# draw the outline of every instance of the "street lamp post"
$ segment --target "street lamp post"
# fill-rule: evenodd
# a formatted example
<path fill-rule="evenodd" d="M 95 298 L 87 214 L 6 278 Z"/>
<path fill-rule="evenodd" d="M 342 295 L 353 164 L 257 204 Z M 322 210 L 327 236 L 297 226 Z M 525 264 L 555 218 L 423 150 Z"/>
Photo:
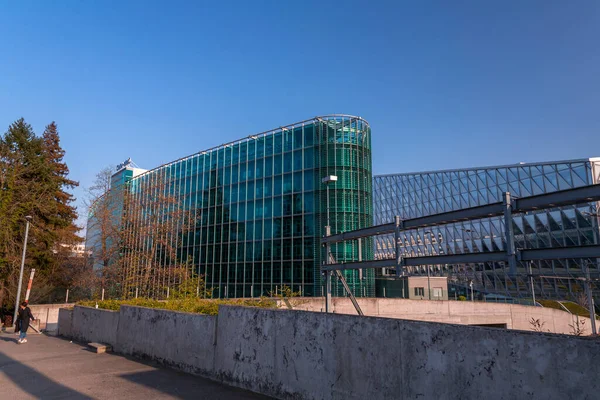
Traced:
<path fill-rule="evenodd" d="M 471 279 L 469 282 L 469 285 L 471 293 L 471 301 L 474 302 L 474 295 L 473 282 Z"/>
<path fill-rule="evenodd" d="M 331 236 L 330 213 L 329 183 L 337 181 L 338 177 L 334 175 L 330 175 L 322 178 L 322 183 L 326 184 L 326 199 L 327 205 L 326 209 L 327 219 L 327 224 L 325 234 L 325 236 Z M 332 312 L 332 308 L 331 299 L 332 292 L 331 271 L 325 271 L 326 281 L 326 300 L 325 309 L 327 313 Z M 326 248 L 326 255 L 325 264 L 330 264 L 330 245 L 331 244 L 327 243 Z"/>
<path fill-rule="evenodd" d="M 20 268 L 20 272 L 18 284 L 18 288 L 16 298 L 15 309 L 13 319 L 13 324 L 17 323 L 16 322 L 19 308 L 21 291 L 22 287 L 22 282 L 24 271 L 24 267 L 28 237 L 29 226 L 30 220 L 33 218 L 30 216 L 25 216 L 26 224 L 26 229 L 25 233 L 21 264 Z"/>

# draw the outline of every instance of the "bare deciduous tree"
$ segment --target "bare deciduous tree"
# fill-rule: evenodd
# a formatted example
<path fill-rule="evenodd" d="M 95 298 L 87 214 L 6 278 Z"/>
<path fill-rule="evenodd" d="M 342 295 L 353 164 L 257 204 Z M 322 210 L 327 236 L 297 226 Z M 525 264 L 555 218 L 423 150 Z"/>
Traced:
<path fill-rule="evenodd" d="M 137 291 L 140 296 L 156 298 L 168 297 L 170 290 L 183 286 L 189 280 L 199 285 L 204 283 L 191 266 L 191 260 L 182 258 L 181 250 L 183 239 L 196 227 L 194 213 L 185 207 L 184 203 L 174 195 L 173 181 L 167 180 L 159 173 L 154 173 L 143 184 L 143 190 L 132 189 L 125 194 L 125 210 L 121 230 L 123 248 L 120 259 L 121 268 L 124 274 L 124 295 L 130 297 Z"/>

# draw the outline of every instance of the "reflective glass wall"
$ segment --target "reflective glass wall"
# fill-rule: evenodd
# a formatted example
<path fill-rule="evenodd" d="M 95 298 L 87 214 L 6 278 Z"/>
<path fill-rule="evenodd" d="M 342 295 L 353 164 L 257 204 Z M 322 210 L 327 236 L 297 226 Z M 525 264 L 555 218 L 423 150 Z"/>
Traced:
<path fill-rule="evenodd" d="M 513 196 L 522 197 L 598 183 L 600 160 L 587 159 L 562 162 L 511 165 L 507 166 L 378 176 L 374 177 L 374 211 L 376 224 L 391 222 L 396 214 L 406 219 L 501 201 L 503 192 L 510 192 Z M 517 248 L 537 248 L 598 244 L 598 216 L 596 202 L 539 211 L 513 216 L 513 226 Z M 405 256 L 469 253 L 504 250 L 505 246 L 503 218 L 497 217 L 405 232 L 402 236 L 402 248 Z M 441 265 L 417 267 L 408 272 L 415 274 L 426 274 L 428 267 L 433 275 L 448 275 L 451 283 L 467 286 L 472 280 L 477 290 L 487 293 L 499 293 L 511 296 L 529 297 L 531 292 L 525 265 L 519 264 L 519 274 L 515 277 L 508 276 L 504 263 L 484 263 L 475 265 Z M 535 281 L 536 295 L 551 298 L 577 297 L 584 290 L 576 279 L 560 279 L 581 277 L 586 264 L 598 273 L 598 266 L 595 260 L 567 259 L 563 260 L 548 260 L 532 263 L 533 273 L 543 276 Z M 376 238 L 376 258 L 393 257 L 393 237 L 388 235 Z"/>
<path fill-rule="evenodd" d="M 329 187 L 330 209 L 333 233 L 372 225 L 371 131 L 368 123 L 359 117 L 336 115 L 311 119 L 252 136 L 202 152 L 157 168 L 132 179 L 129 183 L 131 207 L 125 212 L 141 213 L 136 223 L 143 225 L 150 222 L 152 211 L 141 211 L 132 205 L 155 201 L 165 195 L 176 198 L 176 205 L 155 205 L 160 211 L 182 207 L 182 215 L 194 224 L 190 232 L 180 232 L 177 238 L 163 237 L 178 245 L 178 260 L 187 260 L 191 271 L 204 277 L 208 288 L 214 289 L 213 296 L 218 298 L 255 297 L 275 292 L 286 286 L 306 296 L 321 296 L 323 285 L 319 268 L 325 256 L 319 243 L 326 224 L 327 202 L 327 188 L 320 180 L 327 175 L 338 175 L 338 181 Z M 360 278 L 349 272 L 347 278 L 356 295 L 374 295 L 374 275 L 370 273 Z M 178 277 L 169 272 L 167 258 L 158 258 L 164 267 L 154 297 L 165 297 L 167 288 L 177 284 Z M 334 247 L 332 253 L 339 261 L 356 260 L 359 252 L 357 242 Z M 126 266 L 130 295 L 144 271 L 142 266 L 133 262 Z M 363 242 L 361 248 L 363 257 L 373 256 L 373 242 Z M 141 240 L 132 229 L 130 243 L 137 243 Z M 182 222 L 172 218 L 175 226 Z M 343 295 L 339 284 L 338 294 Z"/>

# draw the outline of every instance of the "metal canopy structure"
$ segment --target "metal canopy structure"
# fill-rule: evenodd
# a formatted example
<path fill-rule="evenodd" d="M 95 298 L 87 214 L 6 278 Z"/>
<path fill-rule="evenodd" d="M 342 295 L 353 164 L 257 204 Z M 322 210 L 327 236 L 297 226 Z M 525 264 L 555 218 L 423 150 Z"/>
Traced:
<path fill-rule="evenodd" d="M 522 213 L 541 209 L 565 206 L 594 201 L 600 201 L 600 185 L 590 185 L 581 187 L 523 198 L 512 198 L 511 213 Z M 468 208 L 400 221 L 401 230 L 414 229 L 496 216 L 502 216 L 505 212 L 506 205 L 504 201 L 481 206 Z M 322 243 L 333 243 L 384 234 L 394 233 L 396 228 L 395 222 L 394 222 L 323 237 Z"/>
<path fill-rule="evenodd" d="M 508 257 L 505 251 L 498 251 L 496 252 L 474 253 L 430 256 L 416 257 L 407 257 L 402 259 L 401 266 L 412 266 L 446 264 L 496 262 L 508 262 Z M 576 246 L 555 248 L 537 249 L 525 249 L 517 250 L 517 261 L 527 261 L 568 258 L 600 258 L 600 245 L 591 245 L 589 246 Z M 383 259 L 385 260 L 366 261 L 349 263 L 329 264 L 322 267 L 322 271 L 347 270 L 353 270 L 371 268 L 392 268 L 396 267 L 397 263 L 395 259 Z"/>
<path fill-rule="evenodd" d="M 512 213 L 524 213 L 537 210 L 578 204 L 600 200 L 600 184 L 598 184 L 522 198 L 512 198 L 509 192 L 504 192 L 503 201 L 481 206 L 473 207 L 411 219 L 402 220 L 397 215 L 394 222 L 323 237 L 321 241 L 322 245 L 328 248 L 333 243 L 379 235 L 394 233 L 396 258 L 344 263 L 331 263 L 329 257 L 321 269 L 327 275 L 334 271 L 371 269 L 378 268 L 396 268 L 396 276 L 402 276 L 404 267 L 425 265 L 496 262 L 503 262 L 508 265 L 511 274 L 515 274 L 517 261 L 527 261 L 568 258 L 600 258 L 600 245 L 559 247 L 532 249 L 516 249 L 512 224 Z M 400 231 L 434 226 L 504 215 L 506 243 L 506 251 L 484 252 L 414 257 L 403 257 L 400 248 Z M 330 292 L 328 292 L 326 302 L 330 302 Z"/>

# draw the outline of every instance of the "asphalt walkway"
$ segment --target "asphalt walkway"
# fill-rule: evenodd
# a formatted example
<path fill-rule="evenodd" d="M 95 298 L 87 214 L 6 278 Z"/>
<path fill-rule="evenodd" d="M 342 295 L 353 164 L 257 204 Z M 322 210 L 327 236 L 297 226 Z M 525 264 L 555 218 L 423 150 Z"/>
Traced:
<path fill-rule="evenodd" d="M 266 397 L 224 385 L 205 379 L 114 354 L 98 354 L 88 351 L 85 346 L 64 339 L 32 334 L 28 334 L 28 343 L 20 345 L 16 343 L 18 336 L 3 332 L 0 336 L 0 398 L 7 399 L 190 399 L 266 399 Z"/>

